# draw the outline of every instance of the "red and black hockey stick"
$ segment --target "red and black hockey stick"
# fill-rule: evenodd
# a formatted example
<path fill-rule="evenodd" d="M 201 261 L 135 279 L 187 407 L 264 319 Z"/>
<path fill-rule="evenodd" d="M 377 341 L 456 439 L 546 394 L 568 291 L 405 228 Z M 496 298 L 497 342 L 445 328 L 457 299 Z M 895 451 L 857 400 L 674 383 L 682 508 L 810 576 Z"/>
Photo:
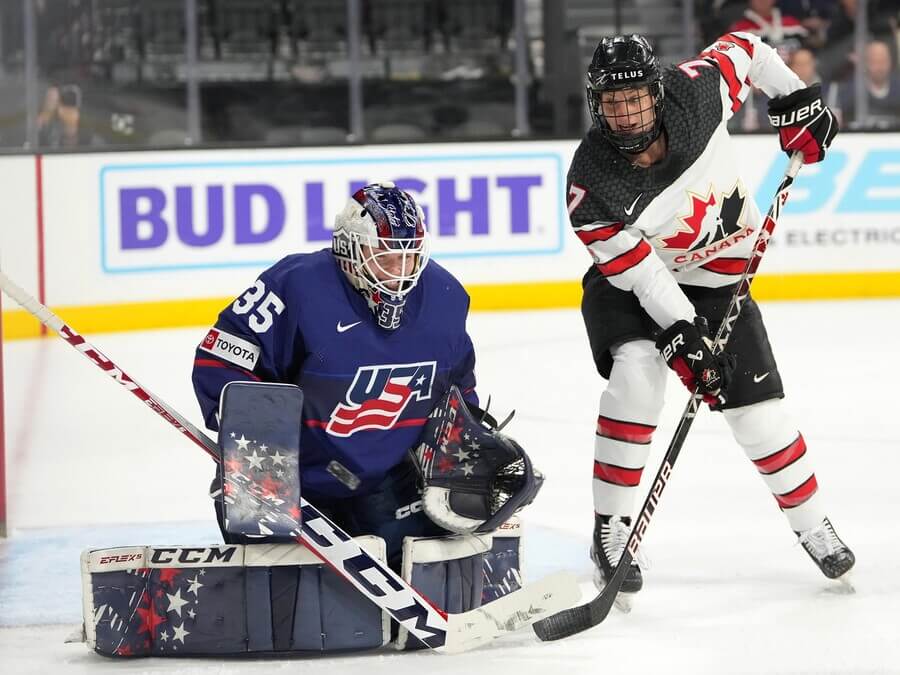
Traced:
<path fill-rule="evenodd" d="M 580 591 L 574 575 L 568 572 L 558 572 L 500 598 L 483 607 L 459 614 L 449 614 L 435 607 L 430 601 L 384 563 L 373 557 L 340 528 L 301 496 L 302 522 L 283 509 L 268 505 L 271 517 L 288 526 L 299 543 L 303 544 L 340 576 L 392 617 L 425 645 L 446 653 L 466 651 L 530 624 L 543 614 L 557 611 L 578 601 Z M 142 386 L 45 306 L 0 272 L 0 288 L 25 309 L 94 363 L 217 461 L 222 462 L 217 443 L 163 401 Z M 248 485 L 236 481 L 233 486 L 253 497 L 258 497 Z"/>
<path fill-rule="evenodd" d="M 606 618 L 612 607 L 639 547 L 650 520 L 654 514 L 690 428 L 702 402 L 702 394 L 694 393 L 688 402 L 648 494 L 639 513 L 612 578 L 599 594 L 589 602 L 563 611 L 534 623 L 532 628 L 542 641 L 559 640 L 596 626 Z M 789 190 L 802 164 L 802 153 L 795 153 L 792 157 L 759 232 L 751 255 L 715 337 L 713 348 L 714 354 L 723 351 L 731 334 L 774 229 L 782 208 L 788 197 Z"/>

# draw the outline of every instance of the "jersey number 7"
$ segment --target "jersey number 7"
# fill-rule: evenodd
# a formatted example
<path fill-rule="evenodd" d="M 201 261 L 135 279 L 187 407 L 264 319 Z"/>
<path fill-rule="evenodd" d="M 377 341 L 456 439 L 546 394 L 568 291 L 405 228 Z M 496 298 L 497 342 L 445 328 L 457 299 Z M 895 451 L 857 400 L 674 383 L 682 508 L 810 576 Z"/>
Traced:
<path fill-rule="evenodd" d="M 701 74 L 695 69 L 699 67 L 714 67 L 711 62 L 704 59 L 693 59 L 695 60 L 685 61 L 677 66 L 681 70 L 692 79 L 696 78 Z"/>

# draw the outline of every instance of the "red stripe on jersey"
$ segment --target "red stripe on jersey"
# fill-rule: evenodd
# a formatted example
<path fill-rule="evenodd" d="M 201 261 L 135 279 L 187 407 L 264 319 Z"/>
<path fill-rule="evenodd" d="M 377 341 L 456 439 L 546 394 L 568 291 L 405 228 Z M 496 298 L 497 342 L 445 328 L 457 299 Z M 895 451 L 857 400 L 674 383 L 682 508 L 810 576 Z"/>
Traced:
<path fill-rule="evenodd" d="M 639 469 L 630 469 L 595 461 L 593 474 L 595 478 L 606 482 L 625 487 L 635 487 L 639 485 L 641 479 L 643 468 Z"/>
<path fill-rule="evenodd" d="M 259 377 L 247 370 L 229 365 L 223 362 L 212 359 L 201 359 L 197 358 L 194 361 L 194 367 L 204 367 L 219 368 L 231 370 L 238 372 L 251 378 L 256 381 L 262 381 Z"/>
<path fill-rule="evenodd" d="M 729 258 L 717 258 L 701 266 L 701 269 L 720 274 L 735 275 L 742 274 L 747 265 L 748 259 L 740 258 Z"/>
<path fill-rule="evenodd" d="M 783 449 L 753 462 L 761 473 L 766 475 L 775 473 L 787 467 L 804 455 L 806 451 L 806 446 L 802 435 L 798 435 L 797 439 Z"/>
<path fill-rule="evenodd" d="M 736 73 L 734 64 L 729 57 L 722 53 L 714 50 L 703 52 L 703 56 L 714 59 L 718 64 L 721 75 L 728 85 L 729 93 L 732 103 L 731 112 L 735 112 L 741 107 L 741 102 L 738 95 L 741 90 L 742 84 Z"/>
<path fill-rule="evenodd" d="M 807 501 L 817 490 L 817 483 L 814 473 L 805 482 L 795 489 L 787 493 L 780 495 L 775 495 L 776 500 L 782 509 L 797 507 Z"/>
<path fill-rule="evenodd" d="M 399 420 L 390 427 L 393 428 L 410 427 L 419 426 L 424 426 L 427 420 L 426 418 L 411 418 L 404 420 Z M 329 420 L 315 420 L 309 419 L 304 421 L 304 423 L 307 427 L 314 428 L 325 428 L 329 425 Z"/>
<path fill-rule="evenodd" d="M 613 224 L 588 230 L 583 229 L 579 229 L 575 231 L 580 240 L 586 245 L 599 241 L 605 241 L 611 238 L 620 232 L 624 227 L 624 223 L 613 223 Z"/>
<path fill-rule="evenodd" d="M 720 40 L 733 43 L 741 47 L 748 55 L 752 59 L 754 52 L 754 48 L 753 43 L 733 33 L 729 33 L 719 39 Z"/>
<path fill-rule="evenodd" d="M 622 273 L 635 266 L 639 263 L 651 253 L 651 248 L 647 241 L 642 239 L 636 246 L 629 251 L 605 263 L 597 264 L 598 270 L 606 277 L 614 276 Z"/>
<path fill-rule="evenodd" d="M 650 444 L 652 435 L 656 427 L 654 426 L 617 420 L 602 416 L 598 416 L 596 434 L 615 440 L 639 444 Z"/>

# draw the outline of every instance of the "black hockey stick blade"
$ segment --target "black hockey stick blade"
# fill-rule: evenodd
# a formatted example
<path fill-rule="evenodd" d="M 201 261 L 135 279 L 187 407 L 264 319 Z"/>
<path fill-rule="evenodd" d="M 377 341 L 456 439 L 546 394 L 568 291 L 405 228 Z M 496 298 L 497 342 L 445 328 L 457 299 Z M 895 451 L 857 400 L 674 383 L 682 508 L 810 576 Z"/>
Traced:
<path fill-rule="evenodd" d="M 595 620 L 592 610 L 593 602 L 588 603 L 563 611 L 534 623 L 533 630 L 541 641 L 553 641 L 565 638 L 580 632 L 602 621 L 605 616 Z"/>
<path fill-rule="evenodd" d="M 605 619 L 611 610 L 631 563 L 632 557 L 627 549 L 623 554 L 610 582 L 599 594 L 587 603 L 568 609 L 563 610 L 537 622 L 532 625 L 535 634 L 543 641 L 553 641 L 562 639 L 586 630 L 599 624 Z"/>

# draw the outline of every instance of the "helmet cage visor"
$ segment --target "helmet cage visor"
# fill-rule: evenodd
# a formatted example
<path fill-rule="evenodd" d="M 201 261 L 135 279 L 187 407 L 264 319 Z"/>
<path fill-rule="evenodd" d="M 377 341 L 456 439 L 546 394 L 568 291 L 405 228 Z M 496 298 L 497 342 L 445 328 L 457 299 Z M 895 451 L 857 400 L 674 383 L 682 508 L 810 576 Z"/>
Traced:
<path fill-rule="evenodd" d="M 606 86 L 589 82 L 586 89 L 590 112 L 594 122 L 608 140 L 620 151 L 630 153 L 641 153 L 659 136 L 661 126 L 662 103 L 663 97 L 662 84 L 658 76 L 648 81 L 622 86 Z"/>
<path fill-rule="evenodd" d="M 371 291 L 400 298 L 408 294 L 415 286 L 427 263 L 430 253 L 429 239 L 423 227 L 421 236 L 409 238 L 379 237 L 366 236 L 360 233 L 350 233 L 352 262 L 358 274 Z"/>

